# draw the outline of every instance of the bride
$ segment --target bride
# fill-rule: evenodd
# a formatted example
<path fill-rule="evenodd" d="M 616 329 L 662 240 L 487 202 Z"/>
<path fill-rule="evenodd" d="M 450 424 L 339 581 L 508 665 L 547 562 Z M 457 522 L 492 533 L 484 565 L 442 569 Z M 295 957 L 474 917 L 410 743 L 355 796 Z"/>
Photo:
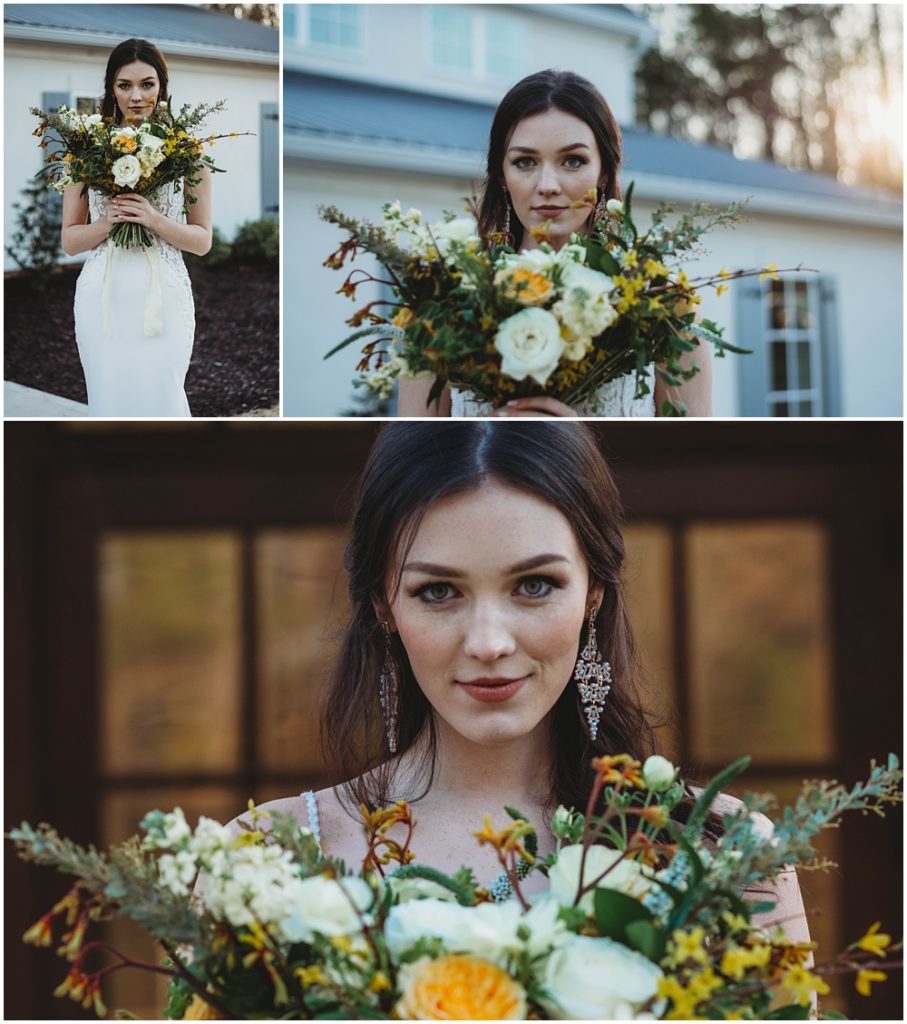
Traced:
<path fill-rule="evenodd" d="M 548 826 L 557 804 L 584 808 L 591 788 L 590 758 L 623 751 L 641 760 L 655 751 L 654 735 L 638 695 L 639 671 L 624 595 L 620 499 L 590 429 L 583 424 L 479 422 L 453 424 L 396 423 L 381 433 L 362 476 L 346 559 L 351 609 L 324 714 L 325 747 L 343 785 L 267 803 L 265 808 L 290 813 L 315 833 L 325 852 L 355 869 L 367 852 L 357 808 L 386 806 L 401 798 L 412 802 L 416 826 L 411 846 L 417 860 L 451 873 L 467 864 L 494 892 L 499 865 L 491 849 L 477 845 L 471 834 L 489 812 L 497 829 L 509 823 L 503 805 L 518 806 L 537 826 L 541 857 L 555 848 Z M 610 664 L 612 683 L 594 738 L 574 680 L 580 652 L 590 636 L 596 637 L 600 659 Z M 776 879 L 773 891 L 744 892 L 749 899 L 777 901 L 774 911 L 753 918 L 758 923 L 783 923 L 791 940 L 807 941 L 808 931 L 795 871 L 791 867 Z M 528 894 L 546 885 L 543 875 L 534 872 L 525 883 Z M 713 809 L 728 813 L 740 803 L 723 794 Z M 769 819 L 754 815 L 756 831 L 771 832 Z"/>
<path fill-rule="evenodd" d="M 76 339 L 87 385 L 89 415 L 105 417 L 190 417 L 184 385 L 194 342 L 195 322 L 193 294 L 180 251 L 203 255 L 210 249 L 212 235 L 211 182 L 207 167 L 193 192 L 197 200 L 184 214 L 184 192 L 171 182 L 148 197 L 126 192 L 112 199 L 75 183 L 64 190 L 61 244 L 68 256 L 89 252 L 77 282 L 74 309 Z M 119 124 L 136 125 L 152 114 L 159 102 L 168 99 L 168 69 L 163 55 L 153 43 L 132 38 L 115 47 L 107 63 L 101 114 Z M 116 225 L 128 222 L 144 225 L 155 237 L 156 245 L 147 250 L 116 247 L 107 237 Z"/>
<path fill-rule="evenodd" d="M 571 234 L 588 232 L 594 219 L 602 219 L 608 199 L 620 199 L 619 171 L 621 159 L 620 129 L 606 101 L 591 83 L 574 73 L 547 70 L 526 77 L 508 92 L 496 111 L 490 135 L 484 191 L 479 210 L 479 232 L 484 238 L 497 231 L 512 236 L 516 250 L 539 248 L 530 230 L 550 220 L 550 243 L 556 251 L 569 241 Z M 595 395 L 574 409 L 550 397 L 520 398 L 497 410 L 456 390 L 446 389 L 438 403 L 427 406 L 431 381 L 400 381 L 398 416 L 452 415 L 549 416 L 655 416 L 667 396 L 664 383 L 656 378 L 652 394 L 636 399 L 634 374 L 604 384 Z M 685 368 L 697 362 L 699 373 L 674 391 L 671 397 L 684 401 L 691 416 L 711 415 L 711 352 L 703 345 L 681 361 Z M 581 200 L 594 187 L 600 199 L 594 215 L 585 207 L 571 209 L 570 203 Z"/>

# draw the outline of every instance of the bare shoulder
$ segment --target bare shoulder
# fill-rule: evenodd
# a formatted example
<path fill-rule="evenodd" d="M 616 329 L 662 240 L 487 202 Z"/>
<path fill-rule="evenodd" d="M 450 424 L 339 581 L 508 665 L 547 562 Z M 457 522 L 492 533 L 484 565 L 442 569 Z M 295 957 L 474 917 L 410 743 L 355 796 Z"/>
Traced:
<path fill-rule="evenodd" d="M 712 812 L 722 816 L 736 814 L 744 807 L 743 800 L 723 792 L 718 794 L 712 805 Z M 754 830 L 761 838 L 771 838 L 774 830 L 771 820 L 763 814 L 753 811 L 749 816 Z M 702 788 L 691 786 L 690 790 L 697 799 L 703 792 Z"/>
<path fill-rule="evenodd" d="M 280 814 L 292 814 L 301 826 L 309 827 L 308 815 L 304 798 L 300 795 L 291 797 L 281 798 L 256 805 L 256 811 Z M 243 825 L 252 826 L 251 813 L 247 810 L 230 820 L 226 826 L 233 834 L 239 834 L 243 829 Z M 266 819 L 262 824 L 267 829 Z"/>

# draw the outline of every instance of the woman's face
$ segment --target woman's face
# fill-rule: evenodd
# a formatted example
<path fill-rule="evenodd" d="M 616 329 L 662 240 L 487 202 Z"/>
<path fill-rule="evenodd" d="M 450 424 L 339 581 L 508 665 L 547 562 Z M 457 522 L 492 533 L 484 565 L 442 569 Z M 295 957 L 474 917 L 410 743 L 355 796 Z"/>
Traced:
<path fill-rule="evenodd" d="M 593 132 L 585 122 L 562 110 L 551 108 L 544 112 L 527 117 L 517 123 L 506 146 L 503 166 L 504 182 L 517 217 L 525 229 L 523 248 L 537 247 L 529 231 L 550 219 L 550 242 L 556 249 L 566 243 L 572 233 L 584 230 L 591 212 L 588 206 L 572 209 L 569 204 L 583 198 L 590 190 L 602 184 L 602 162 Z"/>
<path fill-rule="evenodd" d="M 489 480 L 472 491 L 438 501 L 424 517 L 400 567 L 400 585 L 390 606 L 392 628 L 398 631 L 418 683 L 435 710 L 442 731 L 447 728 L 480 745 L 504 743 L 527 735 L 540 726 L 573 675 L 582 627 L 589 607 L 601 597 L 599 587 L 590 593 L 588 568 L 570 523 L 558 509 L 538 497 Z M 396 576 L 389 581 L 389 592 L 393 594 Z"/>
<path fill-rule="evenodd" d="M 114 80 L 113 86 L 115 99 L 125 122 L 140 122 L 151 115 L 158 101 L 160 90 L 160 83 L 157 71 L 152 65 L 139 61 L 135 61 L 120 68 Z"/>

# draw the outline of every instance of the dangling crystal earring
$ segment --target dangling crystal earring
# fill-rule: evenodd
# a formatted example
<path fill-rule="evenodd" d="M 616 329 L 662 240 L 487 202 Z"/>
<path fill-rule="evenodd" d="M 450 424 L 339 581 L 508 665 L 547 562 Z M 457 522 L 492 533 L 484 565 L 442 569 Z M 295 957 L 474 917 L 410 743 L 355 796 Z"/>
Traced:
<path fill-rule="evenodd" d="M 388 748 L 391 754 L 395 754 L 397 749 L 397 725 L 399 686 L 399 670 L 393 653 L 390 630 L 386 621 L 382 621 L 381 625 L 384 632 L 385 655 L 381 671 L 379 687 L 379 699 L 384 718 Z"/>
<path fill-rule="evenodd" d="M 610 664 L 602 659 L 598 646 L 594 621 L 599 609 L 594 606 L 590 611 L 587 640 L 577 660 L 574 676 L 579 692 L 584 714 L 592 740 L 596 740 L 598 725 L 612 681 Z"/>
<path fill-rule="evenodd" d="M 604 184 L 600 189 L 600 196 L 594 212 L 594 219 L 593 223 L 596 224 L 600 221 L 606 219 L 608 215 L 607 204 L 607 198 Z"/>
<path fill-rule="evenodd" d="M 503 189 L 505 204 L 505 215 L 503 227 L 503 233 L 505 237 L 505 242 L 512 243 L 511 226 L 511 209 L 509 195 L 506 189 Z"/>

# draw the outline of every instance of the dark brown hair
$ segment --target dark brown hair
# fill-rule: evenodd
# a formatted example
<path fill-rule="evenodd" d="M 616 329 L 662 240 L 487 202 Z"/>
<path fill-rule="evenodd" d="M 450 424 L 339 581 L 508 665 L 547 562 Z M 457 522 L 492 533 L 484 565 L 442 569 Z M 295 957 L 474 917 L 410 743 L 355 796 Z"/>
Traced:
<path fill-rule="evenodd" d="M 544 499 L 563 513 L 573 527 L 588 564 L 590 581 L 605 588 L 595 625 L 602 657 L 610 662 L 614 679 L 596 741 L 591 741 L 583 725 L 576 687 L 567 685 L 550 714 L 554 756 L 549 801 L 582 808 L 591 783 L 589 760 L 598 754 L 625 752 L 641 760 L 654 751 L 654 734 L 638 693 L 640 673 L 624 597 L 622 510 L 616 487 L 591 429 L 581 423 L 497 422 L 488 420 L 456 423 L 398 423 L 385 427 L 373 448 L 362 475 L 345 559 L 351 608 L 322 721 L 325 754 L 348 782 L 345 793 L 355 805 L 380 806 L 388 801 L 396 762 L 387 758 L 378 688 L 386 645 L 374 603 L 389 604 L 388 583 L 429 507 L 442 498 L 472 490 L 490 479 Z M 437 742 L 430 705 L 417 684 L 399 637 L 392 636 L 393 651 L 400 670 L 398 753 L 403 754 L 422 738 L 428 740 L 424 763 L 425 793 L 431 784 Z M 585 627 L 577 638 L 577 653 L 585 640 Z"/>
<path fill-rule="evenodd" d="M 143 39 L 132 38 L 121 43 L 111 52 L 106 68 L 104 84 L 104 93 L 101 104 L 101 115 L 106 118 L 113 117 L 118 125 L 123 119 L 114 95 L 114 85 L 119 71 L 128 64 L 138 61 L 151 65 L 157 73 L 160 85 L 158 101 L 169 101 L 168 85 L 169 75 L 166 61 L 161 51 L 155 44 Z"/>
<path fill-rule="evenodd" d="M 503 230 L 509 200 L 504 189 L 503 169 L 506 147 L 516 125 L 525 118 L 555 108 L 575 116 L 589 126 L 595 138 L 601 159 L 605 199 L 620 198 L 621 133 L 615 117 L 605 99 L 592 83 L 573 72 L 548 69 L 526 77 L 510 89 L 497 108 L 490 132 L 486 174 L 478 215 L 479 234 L 484 237 Z M 520 249 L 524 228 L 512 213 L 511 226 L 515 248 Z"/>

